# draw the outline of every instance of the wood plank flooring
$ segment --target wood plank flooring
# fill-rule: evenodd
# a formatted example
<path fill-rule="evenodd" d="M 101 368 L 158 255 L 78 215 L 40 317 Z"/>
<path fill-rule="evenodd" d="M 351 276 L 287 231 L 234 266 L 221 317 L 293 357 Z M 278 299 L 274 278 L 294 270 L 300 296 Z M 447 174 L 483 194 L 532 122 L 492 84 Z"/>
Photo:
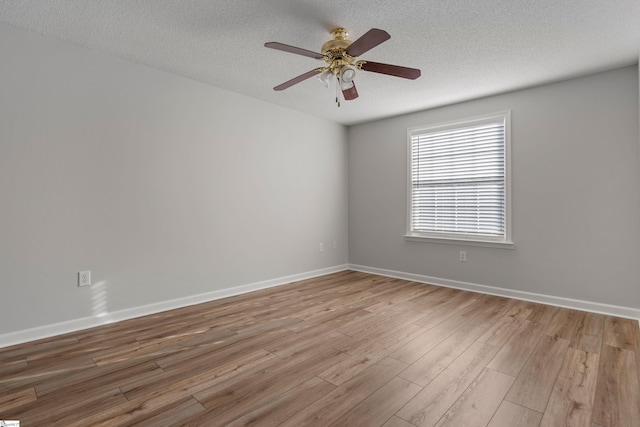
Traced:
<path fill-rule="evenodd" d="M 637 321 L 450 289 L 352 271 L 347 271 L 7 348 L 0 349 L 0 419 L 20 420 L 22 426 L 343 426 L 390 427 L 455 426 L 525 427 L 530 426 L 640 426 L 640 332 Z"/>

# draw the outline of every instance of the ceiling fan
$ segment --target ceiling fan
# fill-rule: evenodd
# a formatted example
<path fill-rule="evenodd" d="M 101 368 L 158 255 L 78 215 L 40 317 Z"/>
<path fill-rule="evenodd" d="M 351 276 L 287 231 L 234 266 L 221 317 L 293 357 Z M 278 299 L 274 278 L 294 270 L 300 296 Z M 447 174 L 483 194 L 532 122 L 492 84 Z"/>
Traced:
<path fill-rule="evenodd" d="M 405 67 L 357 59 L 359 56 L 389 39 L 390 35 L 386 31 L 374 28 L 371 29 L 355 41 L 347 40 L 348 32 L 343 28 L 337 28 L 331 31 L 333 39 L 323 44 L 320 53 L 276 42 L 267 42 L 264 46 L 270 48 L 326 61 L 327 66 L 314 69 L 276 86 L 273 90 L 280 91 L 286 89 L 317 74 L 321 82 L 328 88 L 334 78 L 336 82 L 336 102 L 340 107 L 340 90 L 345 100 L 353 100 L 359 96 L 354 82 L 356 70 L 360 70 L 383 74 L 410 79 L 417 79 L 422 74 L 419 69 Z"/>

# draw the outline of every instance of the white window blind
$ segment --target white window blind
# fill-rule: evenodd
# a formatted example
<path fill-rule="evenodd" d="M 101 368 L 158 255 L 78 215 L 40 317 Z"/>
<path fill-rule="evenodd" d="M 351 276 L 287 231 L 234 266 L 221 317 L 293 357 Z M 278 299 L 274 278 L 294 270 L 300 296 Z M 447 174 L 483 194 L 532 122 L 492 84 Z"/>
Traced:
<path fill-rule="evenodd" d="M 507 140 L 508 112 L 497 115 L 451 124 L 410 131 L 410 234 L 443 237 L 449 236 L 492 241 L 508 241 L 507 176 Z"/>

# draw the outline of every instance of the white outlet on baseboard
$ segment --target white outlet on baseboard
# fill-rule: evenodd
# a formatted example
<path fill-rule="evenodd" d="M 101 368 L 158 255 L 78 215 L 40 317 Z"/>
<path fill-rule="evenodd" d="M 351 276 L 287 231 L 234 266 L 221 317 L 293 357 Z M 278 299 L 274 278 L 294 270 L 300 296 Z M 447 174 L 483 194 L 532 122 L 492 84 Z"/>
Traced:
<path fill-rule="evenodd" d="M 460 251 L 459 254 L 459 261 L 464 262 L 468 261 L 467 260 L 467 255 L 466 251 Z"/>
<path fill-rule="evenodd" d="M 80 271 L 82 272 L 78 272 L 78 285 L 79 287 L 92 285 L 91 284 L 91 271 Z"/>

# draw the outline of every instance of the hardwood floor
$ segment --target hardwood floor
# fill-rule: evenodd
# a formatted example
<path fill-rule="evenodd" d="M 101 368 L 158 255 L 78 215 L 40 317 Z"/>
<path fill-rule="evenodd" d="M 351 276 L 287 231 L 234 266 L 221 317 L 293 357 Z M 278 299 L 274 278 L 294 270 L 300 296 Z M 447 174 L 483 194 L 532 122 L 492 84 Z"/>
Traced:
<path fill-rule="evenodd" d="M 373 426 L 396 427 L 437 426 L 507 426 L 640 426 L 640 332 L 637 321 L 450 289 L 352 271 L 335 274 L 7 348 L 0 349 L 0 419 L 20 420 L 22 426 L 117 426 L 138 425 L 161 426 Z"/>

